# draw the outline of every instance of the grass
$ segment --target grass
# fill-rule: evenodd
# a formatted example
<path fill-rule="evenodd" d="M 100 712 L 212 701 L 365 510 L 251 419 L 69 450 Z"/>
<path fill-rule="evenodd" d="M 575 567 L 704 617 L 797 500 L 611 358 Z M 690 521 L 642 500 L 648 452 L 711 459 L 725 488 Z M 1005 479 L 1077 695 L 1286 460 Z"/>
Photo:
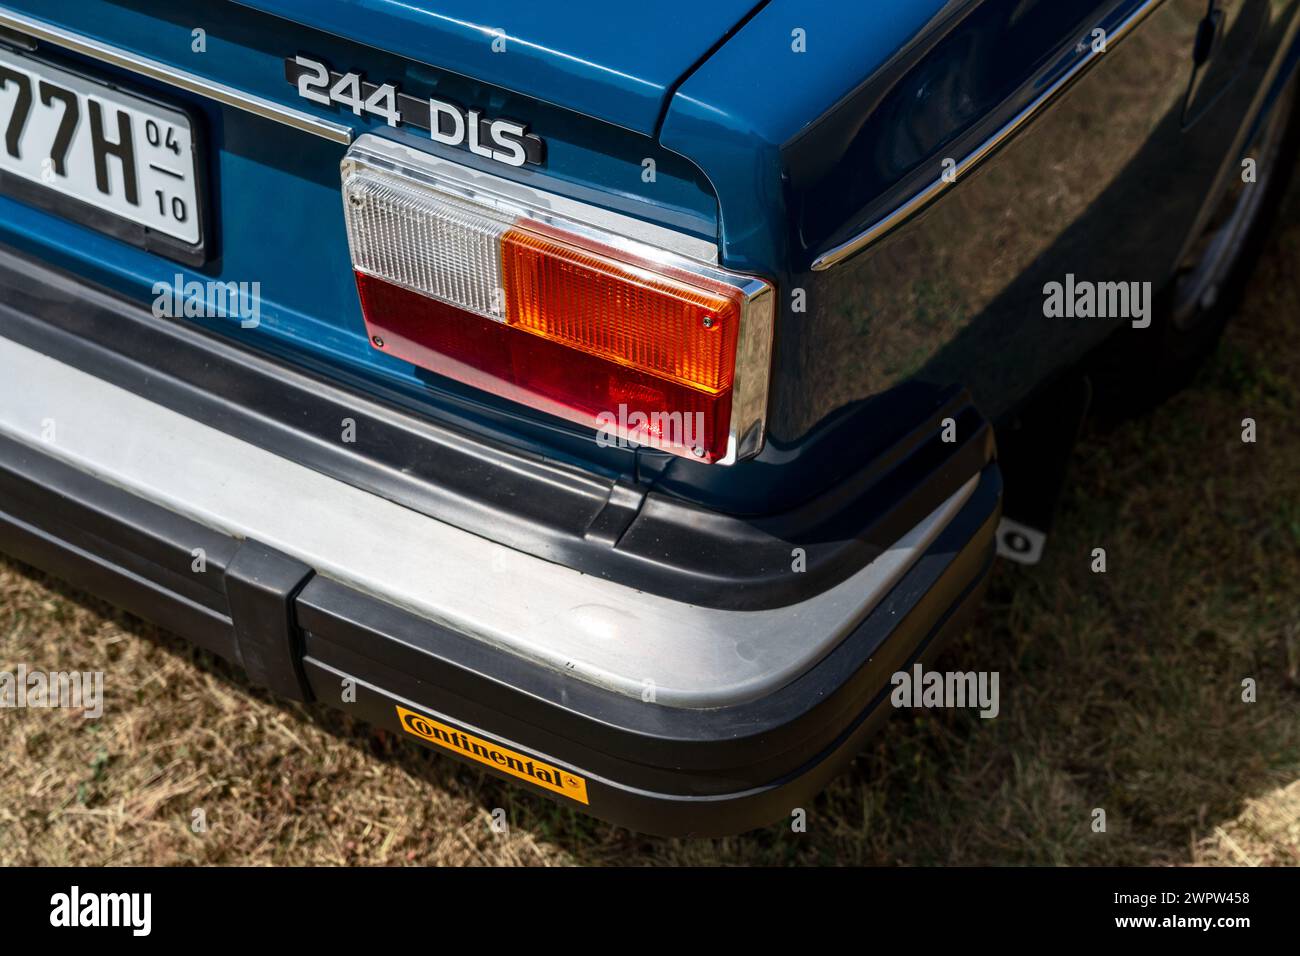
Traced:
<path fill-rule="evenodd" d="M 0 559 L 0 668 L 105 670 L 107 712 L 98 722 L 52 710 L 0 711 L 0 864 L 1300 864 L 1300 352 L 1299 201 L 1293 196 L 1287 226 L 1276 235 L 1237 320 L 1195 385 L 1145 419 L 1084 435 L 1048 557 L 1038 568 L 997 567 L 985 609 L 941 666 L 1000 672 L 1003 710 L 994 721 L 959 712 L 901 713 L 808 810 L 808 831 L 797 835 L 782 824 L 734 839 L 699 841 L 651 839 L 583 817 L 324 708 L 278 703 L 223 662 L 20 565 Z M 1241 419 L 1257 421 L 1258 443 L 1241 442 Z M 1089 571 L 1095 547 L 1106 548 L 1108 573 Z M 492 809 L 505 808 L 508 832 L 492 830 Z M 1242 680 L 1255 680 L 1258 701 L 1242 702 Z M 1097 808 L 1106 812 L 1106 833 L 1091 829 Z"/>

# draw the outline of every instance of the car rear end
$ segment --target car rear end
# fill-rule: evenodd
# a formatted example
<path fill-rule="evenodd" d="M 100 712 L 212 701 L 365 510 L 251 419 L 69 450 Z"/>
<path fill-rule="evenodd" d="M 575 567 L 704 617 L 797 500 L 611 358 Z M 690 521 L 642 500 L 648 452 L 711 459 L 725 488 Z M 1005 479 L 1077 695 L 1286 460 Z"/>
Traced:
<path fill-rule="evenodd" d="M 781 348 L 808 309 L 780 215 L 759 215 L 782 181 L 760 144 L 706 160 L 688 147 L 708 131 L 679 113 L 692 75 L 747 28 L 762 3 L 672 4 L 655 19 L 582 4 L 353 3 L 78 0 L 53 9 L 32 0 L 0 4 L 0 363 L 0 548 L 223 654 L 284 697 L 326 702 L 602 818 L 652 833 L 729 833 L 768 823 L 810 800 L 886 714 L 890 675 L 934 651 L 976 602 L 991 559 L 1001 491 L 990 429 L 961 389 L 902 384 L 865 403 L 829 393 Z M 729 196 L 752 193 L 755 206 L 718 203 L 722 176 Z M 735 136 L 722 116 L 711 144 Z"/>

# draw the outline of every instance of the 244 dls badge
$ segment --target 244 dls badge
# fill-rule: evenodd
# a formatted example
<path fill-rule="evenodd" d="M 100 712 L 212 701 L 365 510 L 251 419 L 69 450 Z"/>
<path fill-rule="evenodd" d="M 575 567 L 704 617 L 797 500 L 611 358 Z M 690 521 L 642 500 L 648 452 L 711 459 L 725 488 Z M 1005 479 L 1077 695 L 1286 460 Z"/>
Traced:
<path fill-rule="evenodd" d="M 402 93 L 394 83 L 377 84 L 366 82 L 358 72 L 333 73 L 327 64 L 313 57 L 299 55 L 285 60 L 285 78 L 296 87 L 301 97 L 322 105 L 347 107 L 357 116 L 382 117 L 390 126 L 411 125 L 428 131 L 432 140 L 451 146 L 465 148 L 472 153 L 510 166 L 539 165 L 545 163 L 545 144 L 539 136 L 529 132 L 526 123 L 508 119 L 485 117 L 479 110 L 463 108 L 457 104 L 434 97 L 423 99 Z"/>

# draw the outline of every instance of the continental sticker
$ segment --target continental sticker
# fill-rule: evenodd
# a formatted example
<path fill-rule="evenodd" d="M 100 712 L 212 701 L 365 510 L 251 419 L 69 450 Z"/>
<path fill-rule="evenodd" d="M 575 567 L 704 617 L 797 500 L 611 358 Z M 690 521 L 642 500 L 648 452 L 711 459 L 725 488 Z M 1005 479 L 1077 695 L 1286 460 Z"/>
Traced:
<path fill-rule="evenodd" d="M 588 804 L 586 781 L 582 778 L 535 758 L 524 755 L 407 709 L 399 705 L 395 707 L 401 724 L 407 732 L 437 746 L 584 804 Z"/>

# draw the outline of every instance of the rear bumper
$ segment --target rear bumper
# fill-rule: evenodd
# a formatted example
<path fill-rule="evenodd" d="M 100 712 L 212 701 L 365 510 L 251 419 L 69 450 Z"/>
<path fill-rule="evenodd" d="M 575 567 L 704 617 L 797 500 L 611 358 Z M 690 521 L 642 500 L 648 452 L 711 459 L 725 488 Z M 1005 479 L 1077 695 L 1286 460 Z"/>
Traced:
<path fill-rule="evenodd" d="M 1001 488 L 996 464 L 987 464 L 869 564 L 839 583 L 791 605 L 753 610 L 705 607 L 638 590 L 506 547 L 286 458 L 8 337 L 20 322 L 14 300 L 0 302 L 0 549 L 99 595 L 244 666 L 251 678 L 285 696 L 326 702 L 620 825 L 659 834 L 732 834 L 782 818 L 814 797 L 888 711 L 889 676 L 935 650 L 976 602 L 992 559 Z"/>

